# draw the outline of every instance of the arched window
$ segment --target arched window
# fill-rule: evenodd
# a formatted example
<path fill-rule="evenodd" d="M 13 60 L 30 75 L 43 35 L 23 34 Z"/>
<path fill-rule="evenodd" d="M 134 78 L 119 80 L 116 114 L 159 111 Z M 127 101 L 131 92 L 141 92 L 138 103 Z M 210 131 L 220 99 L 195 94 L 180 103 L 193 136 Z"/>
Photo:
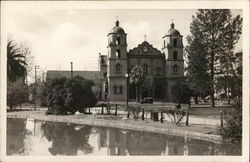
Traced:
<path fill-rule="evenodd" d="M 116 56 L 119 60 L 121 56 L 121 54 L 120 49 L 117 49 L 116 54 Z"/>
<path fill-rule="evenodd" d="M 121 95 L 123 92 L 123 87 L 121 86 L 118 88 L 120 89 L 119 92 Z"/>
<path fill-rule="evenodd" d="M 177 47 L 177 39 L 174 39 L 174 47 Z"/>
<path fill-rule="evenodd" d="M 162 47 L 165 47 L 165 39 L 164 42 L 164 46 Z"/>
<path fill-rule="evenodd" d="M 116 65 L 116 71 L 120 71 L 121 70 L 121 66 L 118 62 Z"/>
<path fill-rule="evenodd" d="M 175 64 L 173 67 L 173 71 L 176 72 L 178 72 L 178 65 Z"/>
<path fill-rule="evenodd" d="M 145 62 L 145 64 L 143 64 L 143 69 L 145 74 L 148 74 L 148 66 Z"/>
<path fill-rule="evenodd" d="M 117 86 L 114 86 L 114 94 L 118 93 L 117 92 Z"/>
<path fill-rule="evenodd" d="M 174 60 L 178 59 L 178 55 L 177 51 L 174 51 L 173 54 L 173 58 Z"/>
<path fill-rule="evenodd" d="M 116 39 L 116 44 L 119 45 L 120 45 L 120 39 L 119 35 Z"/>

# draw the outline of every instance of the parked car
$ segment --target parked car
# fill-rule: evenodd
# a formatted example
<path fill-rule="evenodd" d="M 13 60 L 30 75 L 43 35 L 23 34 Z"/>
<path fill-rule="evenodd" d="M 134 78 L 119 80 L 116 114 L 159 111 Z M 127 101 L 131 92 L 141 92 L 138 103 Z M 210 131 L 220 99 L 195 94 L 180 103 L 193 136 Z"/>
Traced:
<path fill-rule="evenodd" d="M 147 97 L 143 98 L 143 100 L 139 103 L 151 103 L 149 104 L 153 103 L 153 98 L 151 97 Z"/>

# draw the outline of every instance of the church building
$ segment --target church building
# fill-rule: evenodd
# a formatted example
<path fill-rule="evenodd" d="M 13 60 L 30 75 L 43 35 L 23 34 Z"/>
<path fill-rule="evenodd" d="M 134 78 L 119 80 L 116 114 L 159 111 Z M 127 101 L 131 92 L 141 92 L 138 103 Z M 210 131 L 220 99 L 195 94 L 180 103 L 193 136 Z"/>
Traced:
<path fill-rule="evenodd" d="M 152 78 L 152 83 L 149 89 L 142 89 L 142 98 L 148 97 L 152 97 L 154 101 L 162 101 L 171 102 L 173 99 L 171 89 L 174 85 L 183 79 L 184 75 L 183 45 L 182 40 L 183 37 L 177 29 L 176 30 L 173 22 L 170 26 L 170 28 L 162 37 L 162 49 L 158 49 L 148 42 L 146 40 L 137 46 L 131 49 L 127 49 L 127 34 L 124 29 L 120 25 L 118 19 L 108 35 L 108 43 L 107 47 L 108 51 L 107 55 L 99 55 L 99 67 L 101 78 L 101 87 L 100 98 L 101 100 L 118 101 L 126 101 L 128 96 L 128 101 L 135 101 L 136 97 L 136 89 L 135 85 L 128 82 L 128 79 L 131 69 L 137 65 L 143 66 L 144 73 Z"/>

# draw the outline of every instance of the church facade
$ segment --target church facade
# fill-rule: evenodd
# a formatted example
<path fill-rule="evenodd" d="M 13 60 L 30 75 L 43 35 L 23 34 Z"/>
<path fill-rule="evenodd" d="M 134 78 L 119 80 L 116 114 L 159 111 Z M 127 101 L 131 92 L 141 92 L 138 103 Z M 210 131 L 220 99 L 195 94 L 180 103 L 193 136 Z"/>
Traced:
<path fill-rule="evenodd" d="M 127 97 L 129 101 L 135 101 L 136 97 L 136 88 L 134 84 L 129 83 L 128 79 L 131 69 L 137 65 L 143 67 L 144 73 L 151 78 L 150 87 L 141 89 L 141 98 L 152 97 L 156 101 L 164 101 L 171 102 L 173 99 L 171 88 L 177 83 L 183 79 L 184 75 L 183 45 L 182 40 L 183 37 L 178 30 L 176 30 L 173 23 L 170 26 L 170 28 L 162 38 L 162 49 L 160 50 L 154 47 L 148 42 L 146 40 L 134 48 L 127 50 L 127 35 L 124 29 L 119 25 L 119 21 L 116 21 L 115 25 L 112 29 L 110 33 L 108 33 L 108 43 L 107 47 L 108 51 L 108 55 L 99 55 L 99 67 L 101 78 L 101 87 L 100 98 L 101 100 L 118 101 L 127 101 Z"/>

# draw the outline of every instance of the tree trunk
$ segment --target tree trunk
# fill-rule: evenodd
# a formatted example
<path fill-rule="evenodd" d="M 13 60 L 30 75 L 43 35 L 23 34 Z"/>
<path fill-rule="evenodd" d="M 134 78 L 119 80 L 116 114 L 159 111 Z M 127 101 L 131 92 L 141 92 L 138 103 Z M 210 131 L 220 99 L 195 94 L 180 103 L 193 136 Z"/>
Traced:
<path fill-rule="evenodd" d="M 138 104 L 139 100 L 139 91 L 138 93 L 139 89 L 138 85 L 136 85 L 136 101 Z"/>
<path fill-rule="evenodd" d="M 211 107 L 215 107 L 214 96 L 214 51 L 212 51 L 211 54 L 211 61 L 210 65 L 211 75 L 211 95 L 210 93 L 211 101 Z"/>
<path fill-rule="evenodd" d="M 198 104 L 198 96 L 196 94 L 195 99 L 195 104 Z"/>
<path fill-rule="evenodd" d="M 230 104 L 230 100 L 231 102 L 230 97 L 229 90 L 227 90 L 227 94 L 228 104 Z"/>
<path fill-rule="evenodd" d="M 139 102 L 143 101 L 142 100 L 142 88 L 143 87 L 139 86 L 139 97 L 140 95 Z"/>

